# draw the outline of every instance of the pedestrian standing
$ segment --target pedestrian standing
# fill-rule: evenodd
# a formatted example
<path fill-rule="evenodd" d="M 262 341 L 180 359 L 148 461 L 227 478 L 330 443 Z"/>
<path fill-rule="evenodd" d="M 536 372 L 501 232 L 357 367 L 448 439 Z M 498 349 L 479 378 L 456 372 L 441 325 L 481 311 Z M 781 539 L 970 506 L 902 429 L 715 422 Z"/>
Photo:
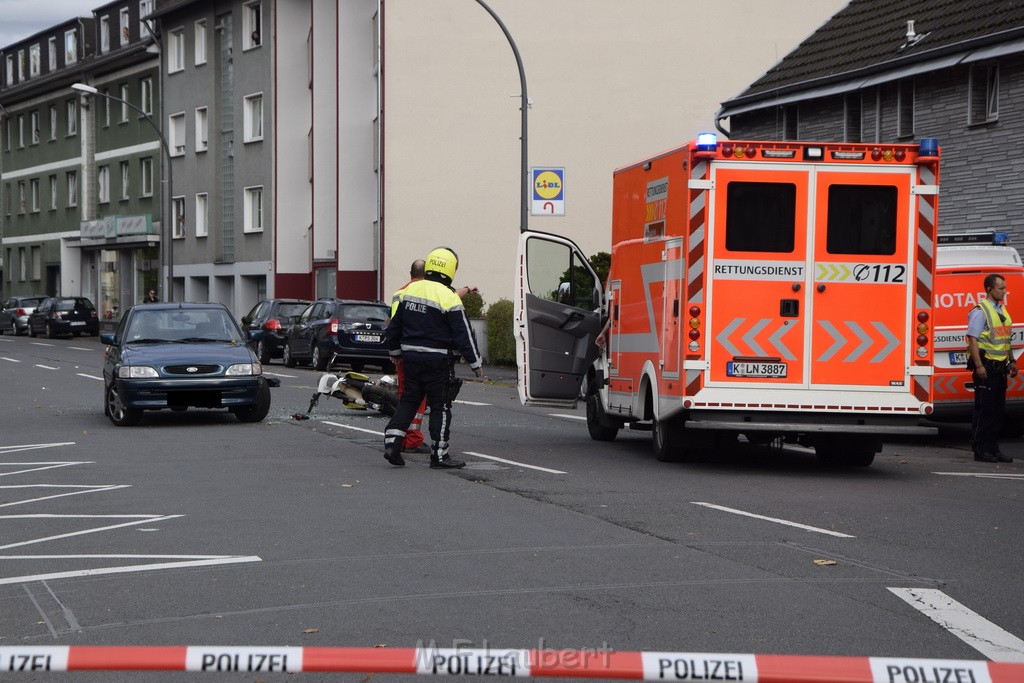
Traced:
<path fill-rule="evenodd" d="M 159 303 L 159 298 L 158 298 L 155 290 L 149 290 L 148 294 L 144 297 L 142 303 Z"/>
<path fill-rule="evenodd" d="M 1017 377 L 1017 366 L 1011 349 L 1012 329 L 1012 319 L 1003 302 L 1007 291 L 1005 278 L 997 274 L 990 274 L 984 278 L 986 297 L 969 312 L 967 338 L 969 355 L 968 364 L 973 371 L 974 393 L 974 409 L 972 421 L 972 446 L 975 461 L 988 462 L 1012 462 L 1012 458 L 1002 452 L 997 441 L 1004 420 L 1007 377 Z"/>
<path fill-rule="evenodd" d="M 402 450 L 406 452 L 420 453 L 429 452 L 430 448 L 425 445 L 423 433 L 421 428 L 426 409 L 426 398 L 424 397 L 421 401 L 406 433 Z M 425 271 L 425 261 L 421 259 L 415 259 L 410 266 L 410 281 L 394 293 L 391 306 L 391 317 L 395 316 L 402 295 L 407 287 L 413 283 L 424 279 Z M 395 359 L 394 363 L 396 370 L 398 396 L 400 400 L 404 392 L 404 364 L 400 358 Z"/>
<path fill-rule="evenodd" d="M 402 444 L 411 421 L 424 395 L 430 408 L 429 429 L 432 442 L 430 468 L 462 468 L 466 463 L 450 458 L 449 451 L 452 390 L 454 386 L 454 352 L 461 354 L 479 378 L 483 375 L 480 357 L 469 322 L 460 298 L 451 287 L 458 265 L 457 255 L 450 248 L 442 247 L 432 250 L 426 258 L 424 279 L 410 284 L 404 290 L 386 332 L 385 342 L 393 359 L 400 356 L 404 366 L 405 387 L 396 412 L 386 427 L 384 457 L 394 466 L 403 466 L 405 462 L 401 454 Z"/>

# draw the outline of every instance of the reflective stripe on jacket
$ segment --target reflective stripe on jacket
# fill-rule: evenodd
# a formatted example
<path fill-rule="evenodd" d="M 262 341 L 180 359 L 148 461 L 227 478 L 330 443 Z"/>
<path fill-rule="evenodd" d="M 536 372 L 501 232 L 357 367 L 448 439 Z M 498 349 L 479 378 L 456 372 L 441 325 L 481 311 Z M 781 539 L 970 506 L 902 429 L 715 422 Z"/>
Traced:
<path fill-rule="evenodd" d="M 983 353 L 984 357 L 996 361 L 1005 361 L 1009 357 L 1012 332 L 1012 321 L 1008 311 L 1004 306 L 1001 315 L 996 305 L 986 298 L 980 300 L 977 307 L 981 310 L 985 317 L 986 324 L 977 340 L 978 346 Z"/>
<path fill-rule="evenodd" d="M 391 356 L 400 356 L 406 360 L 428 360 L 446 357 L 451 351 L 456 351 L 474 368 L 479 367 L 482 362 L 462 301 L 449 286 L 432 280 L 422 280 L 411 283 L 395 294 L 397 305 L 387 329 L 385 342 Z"/>

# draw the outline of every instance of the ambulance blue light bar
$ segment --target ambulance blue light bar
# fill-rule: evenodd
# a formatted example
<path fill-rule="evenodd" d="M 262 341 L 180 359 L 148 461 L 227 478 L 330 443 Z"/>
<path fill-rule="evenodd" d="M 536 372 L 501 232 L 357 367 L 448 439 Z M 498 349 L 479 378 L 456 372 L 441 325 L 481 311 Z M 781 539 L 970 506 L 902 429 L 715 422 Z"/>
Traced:
<path fill-rule="evenodd" d="M 919 155 L 925 157 L 937 157 L 939 152 L 939 142 L 937 138 L 922 138 L 919 145 Z"/>
<path fill-rule="evenodd" d="M 717 148 L 717 135 L 714 133 L 700 133 L 697 137 L 697 151 L 702 152 L 715 152 Z"/>
<path fill-rule="evenodd" d="M 938 244 L 979 244 L 1005 246 L 1010 244 L 1011 240 L 1009 233 L 1001 231 L 976 231 L 970 232 L 943 234 L 938 235 Z"/>

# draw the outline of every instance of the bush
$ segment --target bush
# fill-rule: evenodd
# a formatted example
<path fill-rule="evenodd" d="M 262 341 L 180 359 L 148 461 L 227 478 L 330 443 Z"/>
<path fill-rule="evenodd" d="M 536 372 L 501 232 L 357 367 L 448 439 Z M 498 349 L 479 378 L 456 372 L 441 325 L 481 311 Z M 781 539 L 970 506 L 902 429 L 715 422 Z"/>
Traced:
<path fill-rule="evenodd" d="M 471 318 L 477 318 L 482 317 L 482 314 L 484 303 L 482 296 L 478 293 L 469 292 L 461 299 L 467 316 Z"/>
<path fill-rule="evenodd" d="M 514 309 L 513 302 L 507 299 L 500 299 L 489 306 L 486 314 L 487 326 L 488 353 L 492 364 L 507 365 L 515 365 L 515 339 L 513 329 L 513 315 Z"/>

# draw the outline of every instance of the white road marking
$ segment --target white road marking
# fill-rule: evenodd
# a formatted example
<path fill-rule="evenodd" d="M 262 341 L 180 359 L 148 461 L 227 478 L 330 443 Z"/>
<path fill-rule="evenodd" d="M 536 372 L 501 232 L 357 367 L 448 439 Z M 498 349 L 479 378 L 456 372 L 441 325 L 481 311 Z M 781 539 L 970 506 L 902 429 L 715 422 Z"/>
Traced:
<path fill-rule="evenodd" d="M 140 554 L 113 554 L 87 554 L 21 555 L 0 555 L 1 560 L 29 560 L 52 559 L 166 559 L 185 560 L 208 559 L 223 559 L 236 556 L 187 555 Z"/>
<path fill-rule="evenodd" d="M 36 449 L 57 447 L 62 446 L 75 445 L 76 442 L 51 442 L 53 443 L 33 444 L 6 446 L 0 446 L 0 454 Z"/>
<path fill-rule="evenodd" d="M 143 519 L 148 520 L 165 517 L 165 515 L 159 514 L 67 514 L 45 513 L 26 514 L 0 515 L 0 521 L 12 519 L 123 519 Z"/>
<path fill-rule="evenodd" d="M 949 476 L 984 478 L 1002 479 L 1019 480 L 1024 481 L 1024 474 L 998 473 L 995 472 L 989 473 L 943 472 L 932 472 L 936 475 Z"/>
<path fill-rule="evenodd" d="M 466 405 L 477 406 L 488 406 L 492 404 L 487 403 L 471 401 L 455 399 L 454 403 Z"/>
<path fill-rule="evenodd" d="M 0 357 L 0 360 L 3 360 L 16 363 L 20 363 L 21 361 L 19 360 L 7 357 Z"/>
<path fill-rule="evenodd" d="M 0 546 L 0 550 L 6 550 L 12 548 L 66 538 L 88 534 L 147 523 L 153 521 L 160 521 L 182 517 L 185 515 L 165 515 L 155 519 L 148 518 L 124 523 L 60 534 L 7 544 Z"/>
<path fill-rule="evenodd" d="M 87 351 L 92 351 L 97 349 L 93 349 L 84 347 L 69 346 L 68 349 Z"/>
<path fill-rule="evenodd" d="M 36 345 L 46 347 L 51 347 L 55 346 L 54 344 L 39 342 L 30 342 L 31 345 Z"/>
<path fill-rule="evenodd" d="M 692 504 L 698 505 L 731 513 L 763 520 L 803 529 L 809 531 L 845 538 L 857 538 L 851 535 L 820 528 L 806 525 L 782 519 L 764 516 L 740 510 L 709 503 L 692 501 Z"/>
<path fill-rule="evenodd" d="M 68 493 L 64 493 L 36 498 L 0 504 L 0 508 L 24 504 L 57 498 L 75 495 L 101 492 L 130 487 L 130 485 L 68 486 L 44 485 L 21 485 L 19 486 L 0 486 L 0 489 L 17 488 L 50 487 L 48 488 L 74 488 L 81 489 Z"/>
<path fill-rule="evenodd" d="M 546 472 L 556 474 L 567 474 L 567 472 L 547 468 L 523 463 L 494 456 L 473 452 L 462 452 L 466 455 L 483 458 L 517 466 Z"/>
<path fill-rule="evenodd" d="M 35 466 L 30 469 L 26 469 L 7 472 L 0 472 L 0 476 L 6 476 L 69 466 L 85 464 L 94 464 L 94 461 L 71 461 L 65 462 L 56 461 L 52 462 L 0 462 L 0 466 Z"/>
<path fill-rule="evenodd" d="M 888 587 L 889 590 L 941 626 L 991 660 L 997 662 L 1024 662 L 1024 641 L 1011 634 L 968 608 L 937 589 Z"/>
<path fill-rule="evenodd" d="M 575 415 L 565 414 L 549 414 L 549 416 L 568 419 L 581 420 L 585 421 L 587 419 L 586 416 Z"/>
<path fill-rule="evenodd" d="M 329 421 L 323 421 L 323 424 L 326 424 L 367 433 L 376 435 L 381 437 L 385 436 L 383 432 L 368 429 Z"/>
<path fill-rule="evenodd" d="M 103 381 L 103 378 L 98 376 L 88 374 L 84 373 L 75 373 L 79 376 L 96 380 Z"/>
<path fill-rule="evenodd" d="M 35 367 L 51 370 L 60 370 L 60 368 L 58 367 L 54 367 L 41 364 L 35 364 L 34 368 Z"/>
<path fill-rule="evenodd" d="M 268 372 L 264 370 L 263 374 L 268 375 L 279 377 L 290 378 L 294 378 L 298 376 L 286 374 L 273 372 Z"/>
<path fill-rule="evenodd" d="M 26 583 L 56 579 L 114 574 L 191 567 L 210 566 L 236 563 L 261 562 L 262 558 L 258 556 L 233 556 L 231 557 L 218 557 L 211 559 L 138 565 L 132 565 L 117 567 L 110 567 L 32 575 L 16 577 L 0 578 L 0 585 L 9 584 Z"/>

